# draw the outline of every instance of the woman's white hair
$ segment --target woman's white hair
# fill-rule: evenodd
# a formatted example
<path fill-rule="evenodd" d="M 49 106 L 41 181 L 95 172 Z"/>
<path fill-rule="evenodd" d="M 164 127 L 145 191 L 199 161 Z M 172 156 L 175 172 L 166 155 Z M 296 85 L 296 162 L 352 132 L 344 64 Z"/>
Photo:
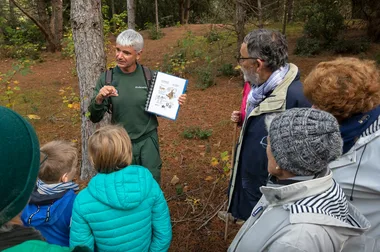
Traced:
<path fill-rule="evenodd" d="M 117 36 L 116 43 L 117 45 L 129 47 L 133 47 L 133 48 L 136 52 L 140 52 L 143 48 L 144 46 L 144 42 L 143 38 L 141 34 L 132 29 L 129 29 L 122 32 Z"/>

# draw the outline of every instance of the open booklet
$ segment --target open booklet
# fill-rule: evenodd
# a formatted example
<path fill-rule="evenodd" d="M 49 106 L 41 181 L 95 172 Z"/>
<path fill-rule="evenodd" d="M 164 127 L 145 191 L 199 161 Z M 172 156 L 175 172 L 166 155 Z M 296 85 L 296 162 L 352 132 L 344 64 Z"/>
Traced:
<path fill-rule="evenodd" d="M 168 74 L 160 72 L 156 72 L 152 79 L 152 85 L 148 91 L 148 97 L 145 108 L 146 111 L 164 117 L 174 120 L 176 120 L 178 114 L 179 108 L 178 97 L 186 91 L 188 80 L 181 78 Z"/>

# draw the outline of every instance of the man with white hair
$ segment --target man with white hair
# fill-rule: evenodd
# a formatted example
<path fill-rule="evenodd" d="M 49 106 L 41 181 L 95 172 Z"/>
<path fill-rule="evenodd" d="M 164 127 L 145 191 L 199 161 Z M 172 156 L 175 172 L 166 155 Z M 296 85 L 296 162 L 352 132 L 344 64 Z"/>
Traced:
<path fill-rule="evenodd" d="M 112 123 L 123 125 L 132 140 L 133 146 L 133 164 L 141 165 L 149 169 L 158 183 L 160 182 L 161 170 L 162 162 L 160 156 L 157 130 L 158 124 L 157 117 L 153 114 L 146 112 L 145 108 L 148 92 L 148 83 L 146 71 L 151 71 L 138 63 L 141 57 L 143 50 L 144 43 L 143 38 L 139 33 L 131 29 L 128 29 L 119 34 L 116 40 L 116 58 L 117 66 L 112 69 L 112 82 L 107 85 L 106 78 L 106 73 L 102 73 L 97 82 L 94 92 L 94 96 L 89 106 L 90 120 L 95 123 L 100 121 L 107 110 L 112 110 Z M 180 105 L 183 105 L 186 99 L 186 94 L 182 94 L 178 100 Z"/>

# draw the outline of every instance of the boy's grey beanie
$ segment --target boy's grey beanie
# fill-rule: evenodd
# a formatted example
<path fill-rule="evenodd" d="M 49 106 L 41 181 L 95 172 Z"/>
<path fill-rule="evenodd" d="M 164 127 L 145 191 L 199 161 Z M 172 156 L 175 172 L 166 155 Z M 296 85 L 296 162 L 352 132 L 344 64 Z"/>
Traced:
<path fill-rule="evenodd" d="M 307 108 L 295 108 L 286 111 L 276 116 L 271 123 L 269 130 L 270 144 L 272 153 L 276 161 L 280 168 L 291 172 L 296 175 L 314 175 L 326 168 L 330 162 L 336 160 L 342 153 L 342 146 L 343 144 L 338 123 L 334 116 L 326 112 L 315 109 Z"/>

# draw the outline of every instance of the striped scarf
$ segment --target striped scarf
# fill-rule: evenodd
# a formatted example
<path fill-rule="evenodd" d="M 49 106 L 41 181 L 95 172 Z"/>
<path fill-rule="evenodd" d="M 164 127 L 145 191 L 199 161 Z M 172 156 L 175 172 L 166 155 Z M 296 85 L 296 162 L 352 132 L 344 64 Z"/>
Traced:
<path fill-rule="evenodd" d="M 50 195 L 59 193 L 63 192 L 67 190 L 73 189 L 74 191 L 78 191 L 79 189 L 79 185 L 73 182 L 71 182 L 51 184 L 44 183 L 42 180 L 38 179 L 37 182 L 37 192 L 43 195 Z"/>
<path fill-rule="evenodd" d="M 330 216 L 347 223 L 353 226 L 360 227 L 359 225 L 349 213 L 348 210 L 348 203 L 341 187 L 333 180 L 334 184 L 330 189 L 323 193 L 313 196 L 307 197 L 301 200 L 296 201 L 294 204 L 290 205 L 290 210 L 292 214 L 303 213 L 307 213 L 322 214 Z"/>
<path fill-rule="evenodd" d="M 271 74 L 271 75 L 267 81 L 265 81 L 262 85 L 258 86 L 252 85 L 252 87 L 249 94 L 248 93 L 247 107 L 247 111 L 246 116 L 249 116 L 253 109 L 259 105 L 266 97 L 267 99 L 267 94 L 271 92 L 282 82 L 289 70 L 289 64 L 285 64 L 285 66 L 281 67 Z"/>

